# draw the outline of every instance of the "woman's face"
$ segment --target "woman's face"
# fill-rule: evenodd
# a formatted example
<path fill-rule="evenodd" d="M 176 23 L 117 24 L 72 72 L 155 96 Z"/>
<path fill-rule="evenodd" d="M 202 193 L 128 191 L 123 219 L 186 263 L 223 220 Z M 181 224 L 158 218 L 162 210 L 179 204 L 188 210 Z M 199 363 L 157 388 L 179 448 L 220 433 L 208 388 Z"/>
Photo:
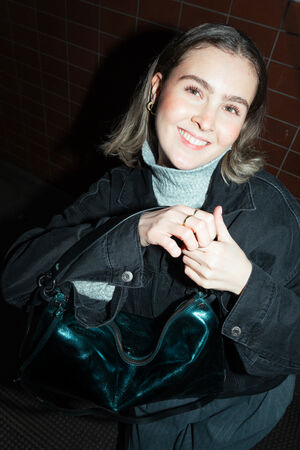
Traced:
<path fill-rule="evenodd" d="M 235 142 L 238 137 L 257 88 L 257 76 L 253 67 L 246 58 L 226 53 L 212 46 L 204 48 L 192 50 L 188 52 L 185 58 L 171 73 L 165 83 L 161 73 L 156 73 L 152 80 L 152 98 L 158 101 L 156 115 L 156 129 L 159 145 L 157 163 L 164 166 L 187 170 L 193 169 L 204 165 L 221 155 L 230 146 Z"/>

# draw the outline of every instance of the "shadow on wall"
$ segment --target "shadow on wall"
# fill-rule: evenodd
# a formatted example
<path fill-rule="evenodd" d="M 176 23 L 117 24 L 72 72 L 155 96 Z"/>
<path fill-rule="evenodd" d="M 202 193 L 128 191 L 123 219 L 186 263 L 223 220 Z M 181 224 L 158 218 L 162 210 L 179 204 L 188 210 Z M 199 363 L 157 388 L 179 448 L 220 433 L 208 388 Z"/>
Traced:
<path fill-rule="evenodd" d="M 110 157 L 106 159 L 97 148 L 114 125 L 127 110 L 136 87 L 140 79 L 146 72 L 150 63 L 170 39 L 174 36 L 174 32 L 166 31 L 147 31 L 123 43 L 106 58 L 96 73 L 80 112 L 72 128 L 63 145 L 68 145 L 78 158 L 81 177 L 83 183 L 82 190 L 86 189 L 90 182 L 96 180 L 107 170 L 119 164 L 119 159 Z"/>
<path fill-rule="evenodd" d="M 69 134 L 59 146 L 57 152 L 62 151 L 67 146 L 79 161 L 79 170 L 66 181 L 73 184 L 79 194 L 87 189 L 90 184 L 99 178 L 109 169 L 119 164 L 119 160 L 115 158 L 106 158 L 96 149 L 109 132 L 113 123 L 127 110 L 136 85 L 154 58 L 175 33 L 170 32 L 150 31 L 141 34 L 123 43 L 109 55 L 96 73 L 80 112 Z M 0 228 L 2 237 L 0 248 L 0 271 L 4 264 L 4 256 L 10 246 L 20 234 L 34 227 L 45 226 L 53 214 L 61 212 L 72 200 L 72 196 L 65 195 L 57 189 L 40 182 L 28 187 L 28 180 L 24 179 L 21 169 L 10 175 L 7 170 L 3 169 L 0 181 L 8 183 L 1 186 L 3 200 L 7 208 L 2 208 Z M 18 348 L 24 334 L 25 322 L 25 312 L 8 305 L 0 298 L 0 343 L 1 359 L 0 382 L 10 383 L 16 375 Z"/>

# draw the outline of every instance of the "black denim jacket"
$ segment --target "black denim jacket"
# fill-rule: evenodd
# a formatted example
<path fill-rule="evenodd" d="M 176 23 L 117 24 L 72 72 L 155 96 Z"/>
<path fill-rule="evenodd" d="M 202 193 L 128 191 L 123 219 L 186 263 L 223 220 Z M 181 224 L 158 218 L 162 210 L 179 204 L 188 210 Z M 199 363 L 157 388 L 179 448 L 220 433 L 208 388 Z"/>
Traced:
<path fill-rule="evenodd" d="M 65 275 L 66 287 L 73 289 L 77 320 L 85 326 L 98 326 L 109 320 L 122 308 L 135 313 L 150 317 L 159 315 L 171 303 L 185 297 L 197 287 L 184 275 L 181 258 L 173 259 L 157 245 L 141 249 L 138 232 L 138 221 L 143 211 L 158 206 L 152 189 L 151 174 L 148 168 L 132 169 L 122 166 L 114 169 L 96 183 L 61 215 L 55 216 L 46 229 L 35 229 L 26 233 L 15 243 L 2 278 L 2 291 L 7 302 L 20 306 L 25 305 L 36 286 L 38 276 L 48 271 L 65 251 L 87 233 L 112 217 L 123 215 L 128 216 L 119 225 L 102 237 L 71 266 Z M 300 318 L 299 257 L 300 241 L 299 224 L 300 220 L 299 205 L 282 184 L 270 174 L 261 171 L 244 184 L 225 183 L 221 176 L 219 163 L 212 177 L 203 209 L 211 213 L 217 205 L 222 205 L 224 220 L 232 236 L 244 251 L 254 266 L 249 281 L 239 298 L 228 292 L 214 292 L 219 304 L 229 374 L 225 396 L 264 391 L 275 386 L 289 373 L 300 373 Z M 79 294 L 71 283 L 75 280 L 101 281 L 116 286 L 112 301 L 102 301 Z"/>

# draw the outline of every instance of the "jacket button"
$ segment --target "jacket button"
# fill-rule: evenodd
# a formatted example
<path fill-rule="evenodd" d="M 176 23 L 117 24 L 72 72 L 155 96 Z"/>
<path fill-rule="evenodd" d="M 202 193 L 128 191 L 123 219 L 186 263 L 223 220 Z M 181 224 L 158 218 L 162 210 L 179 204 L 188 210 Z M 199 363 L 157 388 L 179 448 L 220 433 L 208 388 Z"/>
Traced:
<path fill-rule="evenodd" d="M 128 271 L 127 271 L 123 272 L 123 273 L 121 277 L 124 282 L 129 282 L 133 279 L 133 275 L 132 272 Z"/>
<path fill-rule="evenodd" d="M 231 330 L 231 335 L 235 337 L 237 337 L 241 335 L 242 331 L 240 327 L 238 326 L 234 326 Z"/>

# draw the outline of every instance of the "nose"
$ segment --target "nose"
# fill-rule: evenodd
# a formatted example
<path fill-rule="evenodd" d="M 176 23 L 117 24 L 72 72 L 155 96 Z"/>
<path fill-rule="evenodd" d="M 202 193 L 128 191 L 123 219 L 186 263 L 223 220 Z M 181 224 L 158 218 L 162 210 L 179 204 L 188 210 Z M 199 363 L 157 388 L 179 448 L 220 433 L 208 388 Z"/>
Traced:
<path fill-rule="evenodd" d="M 196 124 L 199 128 L 200 130 L 205 131 L 213 131 L 215 127 L 215 112 L 212 107 L 211 107 L 207 104 L 202 106 L 200 110 L 198 109 L 196 113 L 192 116 L 191 121 Z"/>

